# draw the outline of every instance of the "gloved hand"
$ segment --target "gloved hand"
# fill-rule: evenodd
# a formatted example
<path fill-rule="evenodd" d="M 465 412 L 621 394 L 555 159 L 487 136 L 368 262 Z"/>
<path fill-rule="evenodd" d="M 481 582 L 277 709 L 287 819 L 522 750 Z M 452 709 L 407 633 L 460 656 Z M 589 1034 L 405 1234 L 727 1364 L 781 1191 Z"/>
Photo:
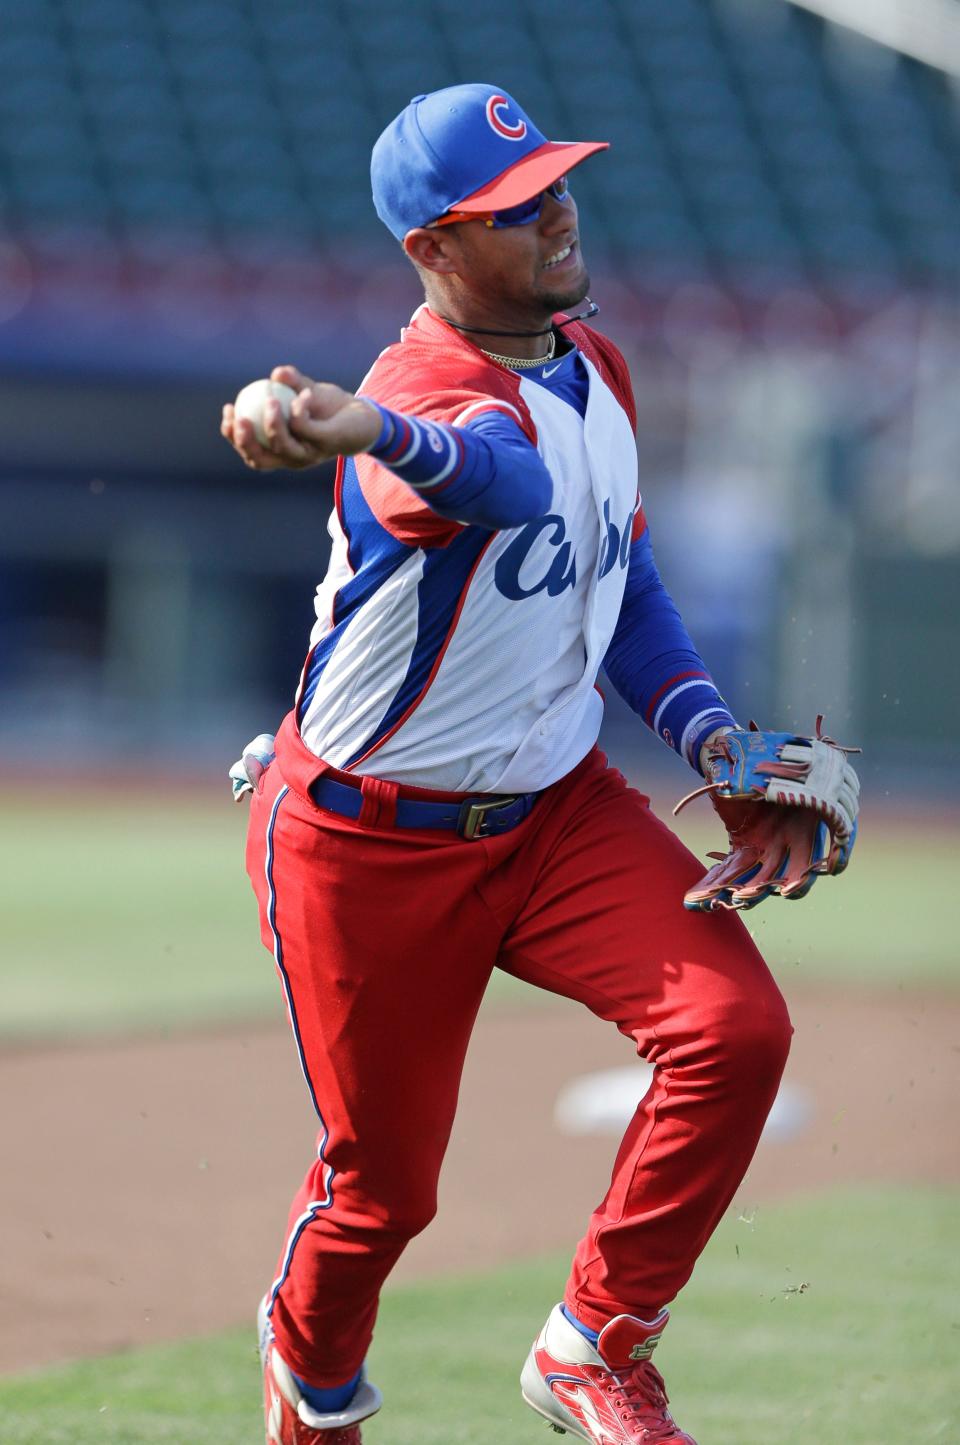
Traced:
<path fill-rule="evenodd" d="M 856 839 L 860 783 L 847 755 L 860 749 L 844 748 L 822 734 L 822 716 L 817 717 L 815 738 L 760 731 L 752 721 L 748 729 L 733 729 L 714 737 L 707 754 L 705 772 L 709 782 L 681 801 L 674 810 L 675 814 L 693 798 L 708 792 L 726 827 L 731 851 L 707 855 L 720 861 L 684 896 L 684 908 L 696 911 L 751 908 L 772 894 L 791 899 L 804 898 L 820 874 L 839 874 L 846 867 Z"/>
<path fill-rule="evenodd" d="M 242 756 L 230 768 L 228 774 L 231 781 L 234 802 L 239 802 L 243 797 L 253 793 L 262 775 L 275 757 L 274 748 L 275 735 L 271 734 L 260 734 L 245 746 Z"/>

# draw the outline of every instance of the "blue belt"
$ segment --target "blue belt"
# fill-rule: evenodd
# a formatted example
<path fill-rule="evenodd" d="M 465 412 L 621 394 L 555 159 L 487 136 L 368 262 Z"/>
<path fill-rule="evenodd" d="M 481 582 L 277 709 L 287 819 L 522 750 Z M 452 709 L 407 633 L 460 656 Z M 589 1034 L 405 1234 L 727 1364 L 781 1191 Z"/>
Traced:
<path fill-rule="evenodd" d="M 457 801 L 436 802 L 400 797 L 396 801 L 395 826 L 401 828 L 420 828 L 454 830 L 463 838 L 472 840 L 510 831 L 528 816 L 540 794 L 533 792 L 520 795 L 482 795 Z M 318 807 L 352 819 L 359 818 L 364 799 L 360 789 L 322 776 L 310 786 L 311 797 Z"/>

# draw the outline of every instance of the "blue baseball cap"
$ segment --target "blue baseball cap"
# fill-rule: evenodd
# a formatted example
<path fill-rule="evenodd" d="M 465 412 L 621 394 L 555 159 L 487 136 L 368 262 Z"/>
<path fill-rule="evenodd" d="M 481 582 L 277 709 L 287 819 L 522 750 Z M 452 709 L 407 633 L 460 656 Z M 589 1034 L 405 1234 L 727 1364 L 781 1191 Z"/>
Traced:
<path fill-rule="evenodd" d="M 450 87 L 414 98 L 380 135 L 371 154 L 371 178 L 375 211 L 400 241 L 413 228 L 424 226 L 452 210 L 480 213 L 511 207 L 532 198 L 593 153 L 609 147 L 607 142 L 549 142 L 513 98 L 490 84 L 470 83 Z"/>

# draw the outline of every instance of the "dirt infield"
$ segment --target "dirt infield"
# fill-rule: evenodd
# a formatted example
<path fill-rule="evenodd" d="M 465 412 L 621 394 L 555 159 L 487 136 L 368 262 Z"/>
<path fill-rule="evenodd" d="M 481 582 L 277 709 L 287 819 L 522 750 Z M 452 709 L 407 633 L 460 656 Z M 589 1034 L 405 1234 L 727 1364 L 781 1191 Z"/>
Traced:
<path fill-rule="evenodd" d="M 0 1369 L 6 1372 L 206 1331 L 249 1320 L 281 1243 L 288 1200 L 312 1152 L 313 1120 L 285 1024 L 85 1046 L 0 1049 L 0 1092 L 6 1102 L 4 1185 L 0 1199 L 4 1307 L 0 1315 Z M 531 1252 L 573 1247 L 591 1207 L 603 1192 L 616 1144 L 609 1138 L 563 1138 L 551 1118 L 558 1090 L 574 1075 L 629 1063 L 630 1047 L 614 1031 L 578 1009 L 557 1003 L 544 1009 L 486 1010 L 480 1018 L 468 1062 L 458 1118 L 441 1186 L 441 1214 L 401 1261 L 398 1277 L 485 1267 Z M 959 1182 L 960 1154 L 955 1099 L 960 1049 L 960 998 L 946 993 L 819 988 L 795 990 L 790 1000 L 797 1033 L 787 1079 L 808 1091 L 814 1107 L 810 1126 L 788 1142 L 764 1142 L 738 1199 L 747 1208 L 779 1195 L 861 1180 Z"/>

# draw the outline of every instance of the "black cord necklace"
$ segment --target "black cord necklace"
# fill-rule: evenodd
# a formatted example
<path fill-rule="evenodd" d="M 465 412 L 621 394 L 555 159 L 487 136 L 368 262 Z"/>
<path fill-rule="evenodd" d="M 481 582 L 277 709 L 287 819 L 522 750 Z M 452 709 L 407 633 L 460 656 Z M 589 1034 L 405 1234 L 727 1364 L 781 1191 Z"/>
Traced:
<path fill-rule="evenodd" d="M 543 330 L 531 331 L 504 331 L 481 327 L 470 326 L 456 322 L 438 312 L 439 317 L 456 329 L 469 333 L 522 338 L 532 338 L 549 335 L 556 328 L 562 329 L 571 324 L 591 318 L 598 314 L 600 307 L 588 299 L 588 309 L 559 323 L 552 324 Z"/>

